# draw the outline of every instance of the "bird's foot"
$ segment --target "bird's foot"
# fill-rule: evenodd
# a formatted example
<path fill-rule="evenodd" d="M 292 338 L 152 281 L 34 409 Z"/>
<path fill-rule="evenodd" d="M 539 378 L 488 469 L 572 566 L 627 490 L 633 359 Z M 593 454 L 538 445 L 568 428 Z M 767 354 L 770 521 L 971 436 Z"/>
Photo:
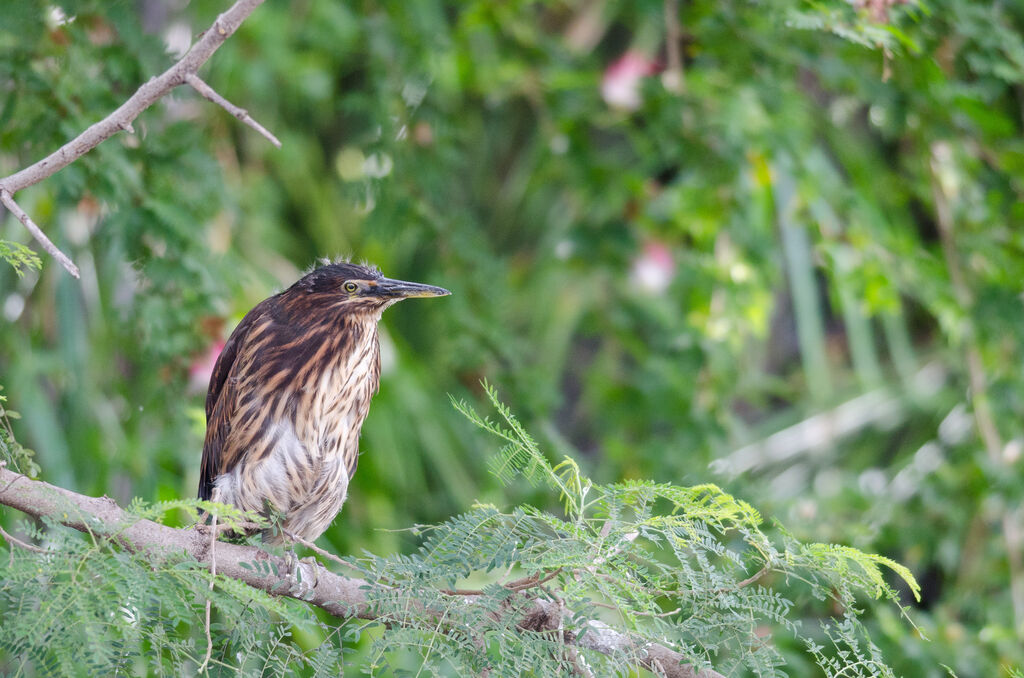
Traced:
<path fill-rule="evenodd" d="M 303 597 L 313 591 L 319 582 L 319 570 L 324 567 L 313 557 L 299 559 L 293 548 L 287 550 L 284 576 L 291 582 L 293 590 L 299 597 Z"/>

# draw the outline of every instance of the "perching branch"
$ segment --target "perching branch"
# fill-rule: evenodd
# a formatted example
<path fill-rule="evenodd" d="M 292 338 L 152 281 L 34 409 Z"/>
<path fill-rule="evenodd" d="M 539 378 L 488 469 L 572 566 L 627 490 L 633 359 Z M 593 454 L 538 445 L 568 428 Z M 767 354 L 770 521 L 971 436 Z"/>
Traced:
<path fill-rule="evenodd" d="M 212 550 L 208 530 L 175 528 L 132 516 L 108 497 L 94 498 L 31 479 L 0 466 L 0 503 L 36 517 L 44 517 L 80 531 L 103 532 L 124 548 L 153 561 L 190 557 L 215 569 L 218 575 L 232 578 L 274 595 L 297 598 L 317 606 L 339 618 L 378 619 L 378 614 L 368 602 L 367 594 L 375 585 L 365 580 L 340 576 L 306 562 L 293 563 L 256 547 L 220 542 Z M 570 650 L 580 648 L 607 654 L 639 650 L 641 666 L 664 678 L 725 678 L 711 669 L 698 670 L 679 653 L 656 643 L 644 643 L 599 621 L 587 621 L 587 633 L 579 635 L 564 630 L 566 610 L 555 601 L 534 599 L 518 624 L 519 628 L 531 631 L 562 631 L 559 636 Z M 263 560 L 274 567 L 249 568 L 244 565 Z M 298 568 L 298 576 L 277 573 L 288 573 L 290 567 Z M 461 599 L 467 604 L 474 604 L 474 596 Z"/>
<path fill-rule="evenodd" d="M 0 179 L 0 200 L 25 226 L 46 251 L 57 259 L 72 276 L 79 278 L 78 268 L 46 236 L 14 200 L 14 194 L 51 176 L 79 158 L 119 131 L 134 133 L 132 123 L 142 112 L 179 85 L 188 84 L 204 97 L 220 106 L 271 141 L 276 146 L 280 147 L 280 142 L 245 111 L 232 104 L 218 94 L 196 75 L 197 71 L 241 24 L 264 0 L 237 0 L 229 9 L 217 17 L 213 24 L 180 60 L 163 73 L 144 84 L 123 104 L 103 119 L 93 124 L 78 136 L 44 158 L 26 168 Z"/>

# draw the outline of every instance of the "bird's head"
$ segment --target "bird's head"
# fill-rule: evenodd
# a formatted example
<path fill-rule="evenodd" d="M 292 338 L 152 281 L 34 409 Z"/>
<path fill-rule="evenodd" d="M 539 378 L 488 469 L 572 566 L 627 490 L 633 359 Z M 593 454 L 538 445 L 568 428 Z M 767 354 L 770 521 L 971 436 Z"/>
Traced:
<path fill-rule="evenodd" d="M 307 274 L 290 289 L 304 296 L 309 304 L 345 313 L 361 313 L 378 315 L 386 308 L 403 299 L 415 297 L 433 297 L 450 295 L 449 290 L 429 285 L 386 278 L 374 267 L 345 262 L 335 262 L 319 267 Z"/>

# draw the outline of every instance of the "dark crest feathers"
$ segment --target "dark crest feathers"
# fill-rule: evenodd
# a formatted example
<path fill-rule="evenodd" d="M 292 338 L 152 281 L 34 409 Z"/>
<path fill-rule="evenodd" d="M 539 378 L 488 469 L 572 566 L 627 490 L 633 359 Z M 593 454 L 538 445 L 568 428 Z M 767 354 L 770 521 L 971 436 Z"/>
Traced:
<path fill-rule="evenodd" d="M 384 277 L 376 267 L 369 265 L 357 264 L 345 261 L 325 262 L 322 266 L 309 271 L 292 287 L 312 291 L 324 291 L 335 288 L 340 283 L 346 280 L 376 280 Z"/>

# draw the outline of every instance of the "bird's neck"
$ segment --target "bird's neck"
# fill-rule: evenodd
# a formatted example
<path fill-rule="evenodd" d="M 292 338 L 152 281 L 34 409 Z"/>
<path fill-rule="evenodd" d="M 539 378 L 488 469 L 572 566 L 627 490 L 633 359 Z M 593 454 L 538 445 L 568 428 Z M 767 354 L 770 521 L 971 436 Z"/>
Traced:
<path fill-rule="evenodd" d="M 370 318 L 368 314 L 342 316 L 334 329 L 334 349 L 331 354 L 333 365 L 348 374 L 375 374 L 379 357 L 378 320 L 379 314 Z"/>

